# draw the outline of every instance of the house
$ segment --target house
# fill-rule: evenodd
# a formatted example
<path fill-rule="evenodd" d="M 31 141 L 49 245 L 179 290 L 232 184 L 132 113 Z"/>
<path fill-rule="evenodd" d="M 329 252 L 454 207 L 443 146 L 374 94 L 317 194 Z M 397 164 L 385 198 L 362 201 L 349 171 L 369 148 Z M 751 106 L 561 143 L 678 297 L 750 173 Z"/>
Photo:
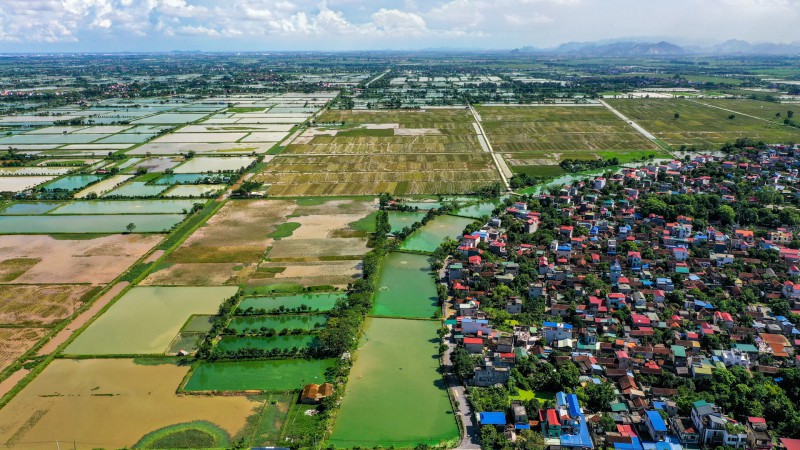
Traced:
<path fill-rule="evenodd" d="M 449 266 L 448 276 L 449 280 L 458 280 L 462 279 L 462 273 L 463 267 L 461 263 L 454 263 Z"/>
<path fill-rule="evenodd" d="M 747 448 L 755 450 L 771 450 L 773 446 L 771 437 L 768 432 L 766 421 L 764 418 L 756 417 L 748 417 L 746 426 L 747 430 Z"/>
<path fill-rule="evenodd" d="M 629 251 L 627 255 L 627 259 L 628 263 L 632 270 L 636 270 L 641 269 L 642 260 L 641 253 L 637 251 Z"/>
<path fill-rule="evenodd" d="M 465 348 L 469 353 L 474 354 L 481 354 L 483 351 L 484 343 L 483 338 L 478 337 L 476 338 L 469 337 L 464 339 L 464 344 Z"/>
<path fill-rule="evenodd" d="M 505 311 L 511 314 L 519 314 L 522 312 L 523 300 L 517 297 L 513 297 L 508 299 L 505 306 Z"/>
<path fill-rule="evenodd" d="M 689 253 L 687 249 L 683 247 L 677 247 L 673 248 L 673 256 L 675 260 L 679 262 L 685 261 L 689 258 Z"/>
<path fill-rule="evenodd" d="M 515 429 L 519 430 L 524 429 L 530 429 L 530 425 L 525 407 L 519 404 L 515 404 L 511 406 L 514 419 L 514 423 Z"/>
<path fill-rule="evenodd" d="M 670 419 L 670 424 L 674 433 L 678 438 L 680 443 L 685 446 L 696 446 L 700 441 L 700 436 L 692 420 L 686 417 L 675 416 Z"/>
<path fill-rule="evenodd" d="M 651 437 L 654 441 L 663 441 L 668 433 L 668 429 L 664 420 L 660 413 L 657 411 L 651 410 L 645 412 L 645 425 Z"/>
<path fill-rule="evenodd" d="M 796 284 L 791 281 L 786 281 L 783 285 L 782 294 L 787 298 L 796 299 L 800 298 L 800 284 Z"/>
<path fill-rule="evenodd" d="M 484 387 L 493 386 L 497 384 L 504 384 L 508 382 L 510 375 L 510 371 L 509 367 L 505 367 L 488 358 L 484 358 L 484 362 L 475 368 L 473 374 L 472 383 L 477 386 Z"/>
<path fill-rule="evenodd" d="M 319 404 L 321 400 L 333 394 L 333 385 L 330 383 L 324 383 L 320 385 L 316 384 L 307 384 L 302 391 L 300 401 L 304 404 Z"/>
<path fill-rule="evenodd" d="M 543 322 L 542 329 L 545 341 L 549 346 L 554 342 L 573 338 L 573 328 L 570 324 L 551 322 Z"/>
<path fill-rule="evenodd" d="M 693 403 L 692 408 L 692 420 L 695 426 L 699 430 L 700 440 L 700 444 L 707 446 L 714 447 L 723 445 L 738 448 L 745 448 L 747 444 L 747 434 L 744 428 L 731 427 L 729 433 L 729 419 L 721 413 L 721 410 L 715 405 L 701 400 Z"/>
<path fill-rule="evenodd" d="M 503 427 L 507 424 L 505 414 L 502 412 L 478 412 L 478 422 L 482 425 L 491 425 L 499 427 Z"/>
<path fill-rule="evenodd" d="M 555 409 L 539 409 L 539 419 L 542 435 L 546 438 L 560 438 L 562 433 L 561 422 Z"/>

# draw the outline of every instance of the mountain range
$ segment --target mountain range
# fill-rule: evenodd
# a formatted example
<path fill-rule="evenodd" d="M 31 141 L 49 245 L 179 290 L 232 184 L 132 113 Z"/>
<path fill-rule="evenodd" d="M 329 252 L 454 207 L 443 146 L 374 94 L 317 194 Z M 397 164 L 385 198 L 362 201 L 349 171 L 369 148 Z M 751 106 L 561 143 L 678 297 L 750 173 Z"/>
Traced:
<path fill-rule="evenodd" d="M 565 55 L 588 57 L 658 56 L 705 55 L 800 55 L 800 42 L 787 44 L 771 43 L 752 43 L 741 40 L 729 40 L 720 44 L 706 47 L 698 46 L 681 46 L 664 41 L 654 43 L 648 42 L 633 41 L 573 42 L 565 43 L 553 48 L 538 48 L 530 46 L 515 49 L 514 53 L 531 53 Z"/>

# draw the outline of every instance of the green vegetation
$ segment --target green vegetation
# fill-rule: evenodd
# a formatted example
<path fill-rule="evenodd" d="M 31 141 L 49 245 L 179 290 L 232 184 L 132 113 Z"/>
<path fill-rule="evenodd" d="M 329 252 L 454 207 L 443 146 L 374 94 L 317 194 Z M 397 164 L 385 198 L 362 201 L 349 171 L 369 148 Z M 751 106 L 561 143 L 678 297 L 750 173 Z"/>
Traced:
<path fill-rule="evenodd" d="M 403 253 L 392 253 L 383 258 L 377 281 L 377 286 L 372 313 L 377 316 L 417 318 L 432 318 L 439 310 L 437 293 L 430 270 L 430 262 L 428 256 Z"/>
<path fill-rule="evenodd" d="M 147 434 L 132 448 L 139 449 L 186 449 L 209 448 L 228 448 L 231 444 L 230 436 L 226 432 L 210 422 L 201 421 L 187 423 L 168 426 Z"/>
<path fill-rule="evenodd" d="M 185 391 L 245 391 L 249 390 L 276 391 L 297 390 L 310 383 L 322 383 L 326 381 L 326 371 L 336 364 L 336 359 L 320 359 L 314 360 L 288 359 L 286 360 L 267 360 L 219 362 L 202 362 L 197 366 L 184 386 Z"/>
<path fill-rule="evenodd" d="M 267 236 L 277 240 L 291 236 L 295 230 L 297 230 L 301 225 L 300 223 L 292 222 L 286 222 L 277 225 L 274 231 Z"/>

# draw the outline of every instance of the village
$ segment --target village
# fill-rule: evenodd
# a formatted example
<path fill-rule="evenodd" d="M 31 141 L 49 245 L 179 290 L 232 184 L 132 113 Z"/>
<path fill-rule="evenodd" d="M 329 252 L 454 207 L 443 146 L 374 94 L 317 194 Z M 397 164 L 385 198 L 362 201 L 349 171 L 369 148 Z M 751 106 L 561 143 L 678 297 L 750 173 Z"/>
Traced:
<path fill-rule="evenodd" d="M 800 242 L 796 237 L 799 200 L 797 146 L 759 146 L 741 142 L 724 154 L 700 155 L 628 168 L 519 199 L 508 198 L 481 229 L 467 229 L 443 271 L 450 295 L 445 311 L 450 335 L 452 370 L 467 386 L 466 395 L 478 424 L 482 448 L 612 448 L 621 450 L 702 448 L 797 449 L 800 414 L 795 406 L 799 396 L 800 366 L 798 321 L 800 310 Z"/>

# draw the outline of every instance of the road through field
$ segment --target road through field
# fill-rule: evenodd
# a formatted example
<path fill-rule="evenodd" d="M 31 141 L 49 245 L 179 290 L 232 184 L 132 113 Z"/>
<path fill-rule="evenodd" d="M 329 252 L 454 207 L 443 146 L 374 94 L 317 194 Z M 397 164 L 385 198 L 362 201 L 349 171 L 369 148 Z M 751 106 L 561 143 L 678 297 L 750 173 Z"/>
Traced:
<path fill-rule="evenodd" d="M 479 141 L 484 149 L 488 149 L 496 166 L 502 180 L 508 191 L 512 190 L 508 179 L 514 175 L 500 155 L 495 153 L 481 124 L 481 118 L 475 109 L 470 104 L 469 108 L 475 120 L 474 124 L 477 132 Z"/>
<path fill-rule="evenodd" d="M 668 153 L 674 158 L 675 156 L 669 148 L 664 144 L 657 137 L 629 118 L 603 100 L 597 100 L 610 111 L 628 124 L 645 137 L 650 140 L 663 150 Z"/>

